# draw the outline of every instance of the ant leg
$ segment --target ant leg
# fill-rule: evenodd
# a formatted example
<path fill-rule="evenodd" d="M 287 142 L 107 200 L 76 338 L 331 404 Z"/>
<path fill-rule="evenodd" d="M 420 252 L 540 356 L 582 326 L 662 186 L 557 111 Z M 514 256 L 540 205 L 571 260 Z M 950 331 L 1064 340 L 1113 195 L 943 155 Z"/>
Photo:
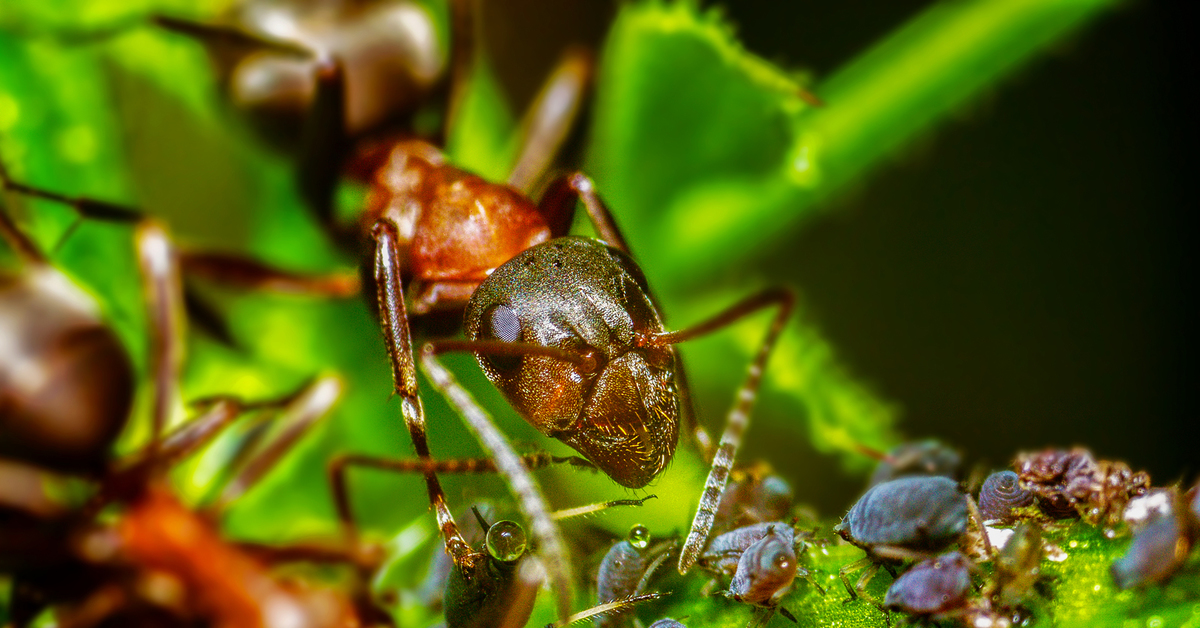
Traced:
<path fill-rule="evenodd" d="M 661 599 L 666 594 L 655 592 L 650 593 L 636 594 L 598 605 L 571 615 L 566 618 L 551 624 L 547 624 L 546 628 L 561 628 L 584 621 L 593 617 L 613 615 L 627 611 L 636 604 Z"/>
<path fill-rule="evenodd" d="M 305 387 L 298 393 L 285 401 L 281 416 L 278 420 L 283 426 L 279 434 L 247 461 L 237 466 L 236 473 L 227 484 L 209 510 L 219 517 L 228 506 L 243 495 L 268 473 L 308 430 L 316 423 L 327 416 L 340 399 L 344 390 L 344 383 L 337 376 L 326 376 Z"/>
<path fill-rule="evenodd" d="M 552 512 L 550 513 L 550 517 L 556 521 L 560 521 L 571 518 L 589 515 L 614 507 L 625 506 L 641 506 L 650 499 L 656 499 L 657 495 L 650 495 L 640 499 L 630 499 L 614 500 L 586 505 Z"/>
<path fill-rule="evenodd" d="M 507 183 L 527 194 L 532 191 L 543 177 L 574 126 L 590 83 L 594 63 L 590 52 L 581 48 L 573 48 L 566 51 L 546 81 L 530 106 L 521 125 L 521 149 Z"/>
<path fill-rule="evenodd" d="M 183 361 L 183 296 L 176 255 L 164 229 L 156 223 L 147 221 L 139 224 L 134 235 L 140 271 L 143 277 L 143 290 L 150 329 L 148 367 L 153 376 L 152 415 L 152 429 L 148 457 L 152 459 L 156 458 L 161 442 L 162 433 L 179 396 L 178 383 Z"/>
<path fill-rule="evenodd" d="M 375 243 L 374 276 L 376 283 L 380 320 L 391 366 L 395 393 L 400 396 L 402 414 L 418 457 L 426 460 L 432 458 L 427 443 L 425 418 L 418 390 L 415 366 L 400 274 L 397 227 L 389 221 L 380 219 L 371 231 Z M 429 470 L 425 475 L 427 491 L 448 551 L 461 569 L 472 550 L 461 533 L 446 503 L 445 495 L 435 473 Z M 344 495 L 340 495 L 339 511 L 343 514 L 343 525 L 350 522 L 345 516 L 349 512 Z M 352 534 L 353 530 L 347 527 L 347 533 Z"/>
<path fill-rule="evenodd" d="M 339 298 L 356 296 L 360 290 L 360 280 L 355 272 L 334 273 L 323 275 L 307 275 L 276 268 L 239 255 L 204 251 L 188 252 L 180 253 L 180 261 L 184 274 L 189 278 L 199 278 L 233 288 L 297 295 Z"/>
<path fill-rule="evenodd" d="M 559 529 L 550 517 L 545 499 L 507 440 L 494 424 L 491 418 L 436 358 L 437 346 L 427 343 L 421 351 L 422 365 L 433 386 L 456 408 L 487 453 L 495 460 L 498 473 L 502 475 L 517 498 L 522 512 L 529 520 L 534 537 L 539 541 L 540 552 L 550 576 L 552 587 L 555 591 L 559 617 L 564 618 L 570 613 L 572 577 L 566 551 Z"/>
<path fill-rule="evenodd" d="M 539 210 L 545 215 L 552 226 L 552 232 L 555 236 L 565 234 L 570 225 L 570 220 L 576 201 L 582 201 L 599 239 L 631 256 L 630 249 L 611 212 L 596 191 L 594 182 L 586 174 L 577 171 L 557 178 L 547 189 L 539 205 Z M 560 234 L 554 231 L 555 222 L 562 222 L 561 215 L 567 218 Z"/>
<path fill-rule="evenodd" d="M 344 69 L 339 60 L 332 58 L 323 58 L 317 61 L 314 71 L 315 93 L 304 124 L 296 182 L 301 196 L 323 225 L 338 233 L 335 217 L 335 194 L 349 143 L 346 133 L 345 109 L 346 89 Z"/>
<path fill-rule="evenodd" d="M 795 296 L 789 289 L 767 289 L 740 302 L 714 317 L 688 329 L 657 335 L 656 341 L 674 343 L 700 336 L 722 328 L 755 311 L 772 305 L 778 308 L 756 356 L 749 366 L 746 378 L 739 389 L 736 400 L 727 417 L 726 428 L 713 461 L 692 525 L 682 551 L 678 567 L 680 574 L 686 574 L 703 550 L 715 519 L 716 512 L 744 432 L 749 422 L 749 415 L 756 400 L 764 368 L 794 306 Z"/>
<path fill-rule="evenodd" d="M 437 143 L 442 145 L 450 135 L 449 131 L 454 127 L 467 91 L 472 67 L 475 62 L 477 36 L 476 31 L 476 15 L 477 7 L 476 0 L 449 0 L 450 18 L 451 50 L 447 104 L 441 137 Z"/>

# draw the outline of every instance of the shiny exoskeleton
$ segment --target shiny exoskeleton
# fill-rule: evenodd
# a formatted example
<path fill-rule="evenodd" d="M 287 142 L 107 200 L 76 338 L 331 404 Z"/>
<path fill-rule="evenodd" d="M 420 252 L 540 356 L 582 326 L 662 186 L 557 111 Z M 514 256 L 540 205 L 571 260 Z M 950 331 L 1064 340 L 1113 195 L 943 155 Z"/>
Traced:
<path fill-rule="evenodd" d="M 679 411 L 675 380 L 676 358 L 670 347 L 656 344 L 653 337 L 666 331 L 649 297 L 644 277 L 625 253 L 590 238 L 566 237 L 529 249 L 498 269 L 478 289 L 468 305 L 465 327 L 469 339 L 527 343 L 558 348 L 585 357 L 579 364 L 543 356 L 513 357 L 481 355 L 479 361 L 489 379 L 505 394 L 511 404 L 541 432 L 572 446 L 624 487 L 640 488 L 657 476 L 672 458 L 679 431 Z M 573 312 L 572 318 L 564 318 L 562 312 Z"/>

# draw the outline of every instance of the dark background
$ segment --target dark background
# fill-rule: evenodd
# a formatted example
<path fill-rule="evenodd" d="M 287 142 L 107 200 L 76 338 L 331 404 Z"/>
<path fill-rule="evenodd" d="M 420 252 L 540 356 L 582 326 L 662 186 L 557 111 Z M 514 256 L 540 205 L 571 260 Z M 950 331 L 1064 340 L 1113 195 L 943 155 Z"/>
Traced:
<path fill-rule="evenodd" d="M 1119 458 L 1151 472 L 1156 484 L 1193 480 L 1200 467 L 1195 393 L 1194 266 L 1192 260 L 1197 101 L 1189 86 L 1194 76 L 1193 24 L 1174 3 L 1135 2 L 1104 16 L 964 109 L 959 116 L 879 169 L 822 219 L 804 226 L 784 250 L 769 252 L 752 271 L 798 285 L 826 336 L 851 370 L 902 409 L 901 430 L 912 436 L 934 435 L 964 448 L 970 460 L 1001 466 L 1019 449 L 1086 444 L 1101 456 Z M 725 9 L 748 49 L 786 66 L 810 68 L 818 78 L 826 75 L 931 3 L 898 0 L 797 3 L 781 15 L 778 1 L 730 2 Z M 534 89 L 565 39 L 599 41 L 613 6 L 592 0 L 551 7 L 524 0 L 504 4 L 504 17 L 487 14 L 489 48 L 518 103 Z M 818 502 L 841 506 L 856 480 L 832 477 Z M 747 455 L 772 455 L 750 439 Z"/>

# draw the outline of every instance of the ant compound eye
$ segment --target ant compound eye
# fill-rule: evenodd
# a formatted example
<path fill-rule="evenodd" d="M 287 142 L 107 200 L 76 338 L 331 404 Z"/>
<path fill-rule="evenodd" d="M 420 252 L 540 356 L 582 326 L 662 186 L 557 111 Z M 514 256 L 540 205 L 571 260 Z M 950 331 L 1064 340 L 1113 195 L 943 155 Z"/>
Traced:
<path fill-rule="evenodd" d="M 521 323 L 515 312 L 510 308 L 504 305 L 495 305 L 485 312 L 484 317 L 486 326 L 484 331 L 486 338 L 508 342 L 514 342 L 519 339 L 521 332 Z"/>
<path fill-rule="evenodd" d="M 632 527 L 628 536 L 628 542 L 634 547 L 640 549 L 644 549 L 649 545 L 650 539 L 650 531 L 644 526 L 639 524 Z"/>
<path fill-rule="evenodd" d="M 481 337 L 486 340 L 491 340 L 505 342 L 515 342 L 520 340 L 521 334 L 521 322 L 517 315 L 510 307 L 500 304 L 492 306 L 483 313 Z M 506 373 L 517 369 L 522 361 L 521 356 L 497 355 L 488 355 L 487 360 L 495 370 Z"/>
<path fill-rule="evenodd" d="M 488 553 L 496 560 L 503 562 L 514 562 L 524 554 L 526 547 L 526 536 L 522 527 L 514 521 L 502 520 L 491 525 L 488 530 L 485 543 Z"/>

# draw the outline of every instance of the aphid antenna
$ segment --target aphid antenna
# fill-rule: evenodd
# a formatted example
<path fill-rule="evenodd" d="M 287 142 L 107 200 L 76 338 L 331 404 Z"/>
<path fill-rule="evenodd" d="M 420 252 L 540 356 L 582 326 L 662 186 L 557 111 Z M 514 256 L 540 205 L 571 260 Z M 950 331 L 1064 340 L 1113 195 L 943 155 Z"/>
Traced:
<path fill-rule="evenodd" d="M 640 499 L 626 499 L 595 503 L 552 512 L 550 514 L 551 519 L 558 521 L 572 518 L 592 516 L 610 508 L 624 506 L 641 506 L 647 501 L 651 499 L 656 499 L 657 495 L 652 494 Z"/>
<path fill-rule="evenodd" d="M 635 594 L 581 611 L 557 622 L 546 624 L 545 628 L 564 628 L 570 625 L 576 624 L 594 617 L 607 615 L 616 612 L 623 611 L 636 604 L 663 598 L 670 593 L 652 592 L 654 593 Z"/>

